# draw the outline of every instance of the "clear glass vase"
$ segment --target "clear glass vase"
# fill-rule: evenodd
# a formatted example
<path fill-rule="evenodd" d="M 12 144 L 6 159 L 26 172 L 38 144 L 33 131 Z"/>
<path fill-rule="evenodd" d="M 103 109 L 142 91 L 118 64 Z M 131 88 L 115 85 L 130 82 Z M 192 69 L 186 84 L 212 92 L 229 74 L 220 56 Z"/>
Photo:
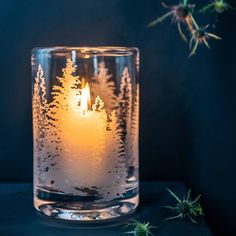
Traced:
<path fill-rule="evenodd" d="M 32 50 L 32 73 L 33 77 L 32 94 L 34 152 L 34 206 L 40 212 L 50 217 L 67 220 L 84 221 L 95 221 L 112 219 L 132 212 L 137 207 L 139 199 L 138 161 L 139 99 L 138 66 L 139 57 L 137 48 L 111 47 L 53 47 L 51 48 L 36 48 Z"/>

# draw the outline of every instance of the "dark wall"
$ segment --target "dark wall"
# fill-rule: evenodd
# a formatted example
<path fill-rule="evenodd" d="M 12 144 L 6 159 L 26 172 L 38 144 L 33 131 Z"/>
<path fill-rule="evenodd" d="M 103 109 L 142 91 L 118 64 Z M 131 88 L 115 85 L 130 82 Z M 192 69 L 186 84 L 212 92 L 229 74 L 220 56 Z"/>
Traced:
<path fill-rule="evenodd" d="M 140 162 L 142 179 L 182 179 L 191 185 L 195 191 L 203 193 L 203 202 L 209 220 L 218 232 L 230 232 L 234 227 L 236 207 L 234 201 L 236 197 L 235 183 L 236 153 L 235 143 L 236 125 L 236 96 L 234 92 L 236 88 L 235 63 L 236 19 L 236 14 L 232 12 L 221 16 L 218 26 L 214 31 L 224 38 L 222 42 L 210 40 L 212 50 L 208 50 L 202 45 L 196 55 L 188 60 L 188 47 L 180 38 L 174 24 L 170 25 L 170 19 L 155 28 L 146 28 L 147 24 L 157 16 L 164 12 L 160 5 L 160 1 L 114 0 L 93 1 L 65 0 L 27 0 L 23 1 L 11 0 L 0 0 L 0 67 L 1 71 L 0 102 L 1 115 L 0 120 L 1 135 L 0 142 L 0 181 L 28 181 L 32 179 L 32 148 L 30 51 L 32 47 L 63 45 L 73 46 L 96 45 L 118 45 L 139 47 L 141 54 L 141 72 L 140 76 L 141 92 L 140 133 Z M 206 21 L 202 19 L 200 23 L 204 25 Z M 214 20 L 213 14 L 209 20 Z M 173 3 L 178 1 L 168 0 Z"/>

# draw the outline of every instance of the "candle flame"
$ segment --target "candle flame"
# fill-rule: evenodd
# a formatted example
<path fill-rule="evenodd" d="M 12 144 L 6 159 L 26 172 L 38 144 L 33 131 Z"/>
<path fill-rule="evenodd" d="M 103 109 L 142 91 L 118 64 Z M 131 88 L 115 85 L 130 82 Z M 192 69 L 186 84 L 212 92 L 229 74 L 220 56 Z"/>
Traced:
<path fill-rule="evenodd" d="M 86 83 L 84 88 L 82 89 L 81 94 L 81 104 L 80 102 L 81 109 L 84 114 L 88 111 L 88 107 L 91 103 L 90 90 L 88 83 Z"/>

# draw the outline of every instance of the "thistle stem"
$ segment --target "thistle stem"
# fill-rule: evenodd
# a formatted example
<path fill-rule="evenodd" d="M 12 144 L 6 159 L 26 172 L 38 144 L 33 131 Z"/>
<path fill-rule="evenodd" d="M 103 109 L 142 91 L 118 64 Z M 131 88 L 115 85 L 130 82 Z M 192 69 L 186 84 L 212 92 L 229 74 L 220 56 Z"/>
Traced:
<path fill-rule="evenodd" d="M 191 13 L 190 15 L 191 21 L 192 21 L 196 29 L 200 29 L 199 28 L 193 16 L 192 15 Z"/>
<path fill-rule="evenodd" d="M 184 0 L 183 3 L 185 5 L 187 5 L 188 0 Z"/>

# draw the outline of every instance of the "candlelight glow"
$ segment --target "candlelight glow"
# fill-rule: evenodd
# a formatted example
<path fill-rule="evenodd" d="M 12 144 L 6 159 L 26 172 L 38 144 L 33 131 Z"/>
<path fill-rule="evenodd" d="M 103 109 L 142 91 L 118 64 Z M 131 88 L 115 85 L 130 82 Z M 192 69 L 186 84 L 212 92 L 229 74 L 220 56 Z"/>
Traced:
<path fill-rule="evenodd" d="M 99 63 L 99 68 L 92 78 L 86 77 L 86 80 L 75 74 L 76 70 L 76 66 L 71 59 L 67 59 L 65 68 L 61 68 L 63 73 L 61 77 L 57 77 L 58 84 L 53 84 L 52 91 L 52 101 L 47 101 L 46 96 L 47 92 L 44 73 L 40 64 L 35 79 L 33 100 L 34 128 L 34 136 L 36 141 L 35 152 L 38 157 L 36 161 L 40 160 L 42 152 L 48 154 L 47 159 L 39 163 L 36 167 L 40 177 L 39 182 L 47 187 L 51 187 L 70 194 L 84 194 L 84 188 L 94 191 L 94 186 L 99 187 L 99 194 L 104 197 L 95 201 L 113 200 L 124 193 L 127 179 L 127 166 L 138 166 L 137 160 L 138 154 L 138 86 L 135 99 L 133 98 L 131 78 L 127 67 L 124 68 L 121 77 L 119 87 L 119 95 L 115 94 L 116 88 L 111 75 L 103 62 Z M 132 181 L 137 180 L 134 175 Z M 129 157 L 126 161 L 126 152 Z M 43 171 L 47 168 L 47 172 Z"/>
<path fill-rule="evenodd" d="M 71 48 L 50 50 L 46 49 L 37 49 L 33 61 L 33 95 L 32 100 L 34 135 L 34 205 L 37 210 L 45 215 L 58 219 L 77 221 L 92 221 L 109 219 L 125 215 L 137 208 L 139 198 L 138 163 L 138 122 L 139 115 L 138 82 L 136 78 L 135 56 L 137 52 L 131 48 L 118 48 L 106 47 L 104 48 Z M 44 75 L 44 69 L 41 65 L 45 66 L 46 72 Z M 120 56 L 125 56 L 124 62 Z"/>
<path fill-rule="evenodd" d="M 87 113 L 88 109 L 88 107 L 91 103 L 90 90 L 88 83 L 86 83 L 84 88 L 82 89 L 81 93 L 81 97 L 80 106 L 83 113 L 83 114 Z"/>

